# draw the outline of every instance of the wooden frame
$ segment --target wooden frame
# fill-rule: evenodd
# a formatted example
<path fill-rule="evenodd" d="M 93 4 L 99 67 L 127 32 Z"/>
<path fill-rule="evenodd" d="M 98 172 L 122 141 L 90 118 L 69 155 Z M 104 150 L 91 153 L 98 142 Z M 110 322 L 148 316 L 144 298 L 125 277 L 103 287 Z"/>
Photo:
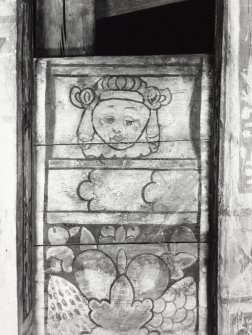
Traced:
<path fill-rule="evenodd" d="M 249 153 L 252 146 L 250 141 L 241 136 L 241 131 L 245 131 L 247 135 L 248 117 L 251 106 L 250 94 L 251 70 L 251 61 L 248 57 L 250 50 L 249 34 L 251 29 L 249 22 L 251 18 L 250 4 L 251 0 L 242 3 L 235 0 L 219 0 L 216 6 L 216 47 L 217 51 L 215 104 L 216 108 L 215 121 L 215 149 L 213 153 L 215 177 L 212 190 L 219 186 L 218 194 L 213 196 L 214 211 L 213 220 L 218 221 L 219 243 L 219 253 L 213 252 L 213 272 L 218 279 L 212 292 L 216 296 L 216 290 L 218 286 L 218 309 L 213 306 L 216 323 L 213 327 L 212 334 L 236 334 L 241 330 L 245 330 L 243 324 L 245 319 L 248 326 L 251 319 L 251 284 L 247 281 L 246 273 L 250 274 L 251 260 L 250 251 L 251 241 L 251 230 L 249 226 L 251 218 L 251 197 L 250 188 L 247 184 L 249 178 L 244 179 L 244 173 L 250 169 Z M 1 219 L 5 223 L 1 225 L 1 252 L 7 256 L 1 257 L 1 265 L 5 267 L 5 271 L 1 273 L 1 283 L 9 283 L 0 287 L 2 300 L 6 297 L 7 304 L 1 311 L 2 323 L 7 325 L 5 331 L 9 334 L 17 334 L 18 322 L 16 317 L 17 309 L 17 295 L 20 302 L 23 295 L 22 287 L 16 288 L 16 282 L 21 282 L 23 275 L 23 259 L 21 253 L 18 259 L 18 274 L 15 266 L 17 255 L 23 242 L 22 238 L 23 234 L 23 225 L 26 220 L 26 215 L 20 214 L 16 218 L 16 213 L 24 213 L 23 208 L 30 202 L 19 202 L 25 192 L 28 200 L 30 196 L 29 186 L 30 174 L 25 172 L 30 170 L 30 166 L 25 157 L 29 156 L 30 137 L 30 121 L 31 111 L 24 108 L 24 114 L 20 111 L 20 106 L 25 106 L 31 102 L 31 91 L 27 84 L 30 80 L 25 80 L 24 73 L 20 71 L 20 61 L 23 65 L 23 69 L 31 69 L 32 46 L 31 39 L 25 40 L 28 33 L 27 27 L 31 27 L 32 15 L 27 1 L 23 0 L 17 1 L 1 2 L 1 10 L 0 24 L 6 27 L 5 34 L 0 37 L 1 56 L 5 57 L 10 50 L 9 58 L 3 64 L 9 64 L 11 69 L 15 69 L 17 62 L 19 71 L 9 82 L 14 93 L 18 82 L 18 93 L 19 109 L 16 102 L 17 97 L 15 93 L 6 105 L 6 114 L 3 118 L 3 139 L 0 146 L 6 151 L 5 159 L 7 163 L 7 168 L 1 168 L 1 177 L 3 181 L 3 188 L 8 196 L 1 204 Z M 28 329 L 31 324 L 32 314 L 24 321 L 23 313 L 19 312 L 19 333 L 29 334 Z M 235 285 L 233 278 L 244 284 L 241 291 L 234 294 Z M 9 68 L 0 67 L 7 79 Z M 11 185 L 5 182 L 6 173 L 11 177 Z M 6 44 L 6 36 L 11 33 L 11 39 Z M 15 42 L 17 38 L 20 41 L 15 52 Z M 21 173 L 17 175 L 16 164 L 18 158 L 18 168 Z M 26 33 L 21 33 L 20 27 L 25 28 Z M 241 112 L 246 108 L 244 120 Z M 18 155 L 17 153 L 15 140 L 18 144 Z M 18 3 L 18 17 L 16 13 L 16 7 Z M 245 101 L 242 92 L 245 88 Z M 15 31 L 18 22 L 19 31 Z M 17 236 L 17 253 L 15 250 Z M 22 302 L 18 311 L 22 310 Z M 15 203 L 19 204 L 16 211 Z M 239 27 L 242 32 L 239 37 Z M 240 156 L 240 151 L 246 154 Z M 230 184 L 230 175 L 233 176 Z M 31 77 L 33 72 L 28 72 Z M 18 132 L 15 131 L 18 124 Z M 14 184 L 18 181 L 18 187 Z M 23 51 L 27 52 L 26 56 Z"/>
<path fill-rule="evenodd" d="M 252 105 L 251 96 L 252 67 L 251 50 L 251 12 L 252 4 L 250 0 L 246 1 L 229 0 L 224 2 L 221 10 L 223 23 L 222 48 L 218 50 L 219 56 L 222 49 L 222 61 L 219 65 L 221 70 L 220 103 L 220 117 L 219 127 L 220 131 L 219 152 L 219 189 L 218 194 L 219 198 L 218 219 L 219 223 L 218 286 L 219 291 L 218 298 L 218 312 L 219 316 L 218 329 L 219 334 L 250 334 L 252 322 L 251 247 L 252 243 L 251 224 L 252 213 L 251 174 L 252 145 L 251 126 Z"/>

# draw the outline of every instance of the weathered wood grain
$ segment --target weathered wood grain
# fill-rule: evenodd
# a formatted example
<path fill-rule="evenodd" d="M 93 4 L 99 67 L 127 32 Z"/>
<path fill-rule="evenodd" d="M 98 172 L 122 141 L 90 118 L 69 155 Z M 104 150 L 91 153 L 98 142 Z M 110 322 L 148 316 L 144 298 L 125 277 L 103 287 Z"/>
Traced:
<path fill-rule="evenodd" d="M 148 156 L 140 158 L 143 161 L 152 161 L 149 163 L 153 165 L 158 162 L 162 164 L 168 164 L 168 161 L 172 160 L 182 164 L 182 167 L 188 163 L 194 161 L 197 165 L 197 152 L 191 141 L 178 140 L 178 141 L 163 142 L 159 141 L 159 147 L 158 151 L 152 153 Z M 58 164 L 58 168 L 62 161 L 63 166 L 68 159 L 72 162 L 78 161 L 78 164 L 82 164 L 82 161 L 90 162 L 90 165 L 95 163 L 99 164 L 97 158 L 90 155 L 88 158 L 84 157 L 80 145 L 76 144 L 68 144 L 66 145 L 38 145 L 41 147 L 47 147 L 52 159 L 50 164 Z M 201 160 L 203 165 L 208 159 L 209 146 L 211 145 L 211 141 L 196 141 L 201 147 L 201 151 L 205 153 Z M 128 162 L 133 162 L 140 157 L 127 157 L 123 154 L 122 157 L 116 157 L 116 162 L 112 164 L 122 164 L 126 157 Z M 111 162 L 115 161 L 115 157 L 110 152 L 103 158 L 104 164 L 108 164 L 107 161 Z M 97 143 L 97 149 L 99 149 L 98 153 L 107 152 L 107 144 Z M 138 146 L 139 151 L 146 149 L 146 142 L 136 142 Z"/>
<path fill-rule="evenodd" d="M 223 304 L 223 312 L 222 321 L 226 322 L 227 326 L 231 329 L 231 333 L 229 333 L 233 335 L 238 334 L 249 334 L 249 331 L 251 331 L 252 320 L 251 305 L 251 298 L 250 298 L 245 297 L 242 302 L 240 299 L 232 302 L 227 303 L 229 305 Z"/>
<path fill-rule="evenodd" d="M 94 35 L 95 25 L 94 4 L 94 0 L 57 0 L 53 1 L 49 0 L 38 0 L 36 3 L 36 53 L 37 57 L 64 56 L 76 56 L 92 54 L 94 49 Z"/>
<path fill-rule="evenodd" d="M 172 4 L 179 2 L 185 1 L 187 0 L 134 0 L 98 0 L 95 5 L 96 13 L 96 17 L 97 19 L 115 16 L 119 15 L 133 12 L 160 6 Z"/>
<path fill-rule="evenodd" d="M 62 329 L 69 330 L 73 334 L 78 334 L 82 331 L 94 334 L 111 334 L 118 330 L 135 334 L 145 324 L 141 332 L 147 334 L 147 329 L 152 332 L 158 331 L 163 335 L 168 332 L 175 335 L 179 332 L 194 334 L 207 334 L 206 319 L 207 312 L 206 303 L 206 273 L 207 245 L 194 246 L 184 243 L 173 243 L 169 244 L 127 245 L 122 244 L 103 246 L 85 245 L 84 249 L 79 246 L 37 247 L 37 271 L 36 275 L 37 291 L 37 312 L 36 319 L 37 329 L 36 335 L 44 334 L 46 331 L 56 335 Z M 180 254 L 186 259 L 181 267 L 176 260 Z M 173 261 L 177 264 L 173 267 L 169 266 L 172 255 L 176 255 Z M 116 313 L 122 309 L 123 313 Z M 46 299 L 41 299 L 45 295 Z"/>
<path fill-rule="evenodd" d="M 128 64 L 129 68 L 132 65 L 139 65 L 139 59 L 143 60 L 142 61 L 142 66 L 160 65 L 162 66 L 169 65 L 178 70 L 180 67 L 180 71 L 186 71 L 181 68 L 182 64 L 186 68 L 191 65 L 199 65 L 202 58 L 208 62 L 213 59 L 211 55 L 205 54 L 182 54 L 178 55 L 166 55 L 138 56 L 100 56 L 78 57 L 73 57 L 61 58 L 53 59 L 49 57 L 47 58 L 37 60 L 37 63 L 41 64 L 45 64 L 48 62 L 55 67 L 60 67 L 64 66 L 64 69 L 75 67 L 80 71 L 80 65 L 96 65 L 103 62 L 103 65 L 112 65 L 119 64 L 123 65 Z M 70 70 L 73 71 L 73 69 Z"/>
<path fill-rule="evenodd" d="M 222 73 L 220 128 L 220 162 L 219 191 L 219 299 L 219 333 L 224 334 L 248 334 L 251 330 L 251 304 L 252 290 L 251 280 L 252 276 L 251 261 L 251 247 L 252 243 L 251 226 L 252 200 L 250 180 L 250 166 L 252 142 L 249 121 L 251 114 L 251 41 L 251 1 L 239 2 L 230 0 L 224 4 Z"/>

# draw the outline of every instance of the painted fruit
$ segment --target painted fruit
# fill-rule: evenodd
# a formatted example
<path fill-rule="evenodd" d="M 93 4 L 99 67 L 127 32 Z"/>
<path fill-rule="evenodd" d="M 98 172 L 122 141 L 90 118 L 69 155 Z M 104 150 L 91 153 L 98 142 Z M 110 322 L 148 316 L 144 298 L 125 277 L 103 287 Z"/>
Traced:
<path fill-rule="evenodd" d="M 143 254 L 134 258 L 129 264 L 127 270 L 127 275 L 131 281 L 134 287 L 135 291 L 135 296 L 137 300 L 141 300 L 147 298 L 157 299 L 162 296 L 166 289 L 169 282 L 169 274 L 166 263 L 159 257 L 151 254 Z"/>
<path fill-rule="evenodd" d="M 69 234 L 67 230 L 61 227 L 52 227 L 54 228 L 49 228 L 48 233 L 48 238 L 51 244 L 54 245 L 62 245 L 66 244 L 69 238 Z"/>
<path fill-rule="evenodd" d="M 83 252 L 77 256 L 73 263 L 73 271 L 75 275 L 76 280 L 80 289 L 83 293 L 85 297 L 90 298 L 95 298 L 99 300 L 108 299 L 109 297 L 110 288 L 116 277 L 116 270 L 113 261 L 106 255 L 102 252 L 97 250 L 88 250 Z"/>

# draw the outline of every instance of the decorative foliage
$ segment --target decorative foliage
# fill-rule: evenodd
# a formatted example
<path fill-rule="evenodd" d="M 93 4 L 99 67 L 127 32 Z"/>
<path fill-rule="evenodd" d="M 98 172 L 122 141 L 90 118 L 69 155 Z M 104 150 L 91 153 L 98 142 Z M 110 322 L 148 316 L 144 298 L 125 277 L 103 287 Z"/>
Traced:
<path fill-rule="evenodd" d="M 141 254 L 128 261 L 125 251 L 122 247 L 116 256 L 116 263 L 106 254 L 99 250 L 87 250 L 77 255 L 72 264 L 73 274 L 79 289 L 63 278 L 52 276 L 49 282 L 48 292 L 49 296 L 48 327 L 55 330 L 49 335 L 62 334 L 71 326 L 66 324 L 68 319 L 73 317 L 74 321 L 69 322 L 72 326 L 70 334 L 115 335 L 161 335 L 168 330 L 171 335 L 183 334 L 192 335 L 195 328 L 196 318 L 196 286 L 193 277 L 187 277 L 171 285 L 169 279 L 176 280 L 184 275 L 183 269 L 190 267 L 196 260 L 194 256 L 183 253 L 177 255 L 165 254 L 161 257 L 153 254 Z M 121 238 L 125 238 L 125 230 L 121 229 L 118 234 Z M 73 309 L 76 303 L 75 299 L 80 303 L 78 308 Z M 87 321 L 87 315 L 90 315 L 91 320 Z M 64 260 L 58 254 L 58 259 Z M 67 302 L 66 297 L 71 300 Z"/>
<path fill-rule="evenodd" d="M 97 248 L 95 239 L 93 235 L 87 228 L 83 227 L 81 230 L 80 241 L 80 250 L 83 251 L 89 249 L 95 249 Z"/>
<path fill-rule="evenodd" d="M 129 280 L 125 275 L 122 275 L 114 282 L 111 288 L 110 297 L 109 301 L 104 300 L 100 301 L 95 300 L 91 300 L 89 304 L 91 311 L 91 319 L 104 330 L 111 331 L 109 334 L 124 334 L 126 335 L 139 334 L 139 330 L 152 318 L 152 302 L 150 299 L 146 299 L 141 302 L 134 299 L 134 291 L 132 285 Z M 105 333 L 99 332 L 103 334 Z"/>
<path fill-rule="evenodd" d="M 162 257 L 165 261 L 167 264 L 171 274 L 171 279 L 176 280 L 178 280 L 184 277 L 184 273 L 183 270 L 188 268 L 192 266 L 197 260 L 197 258 L 193 255 L 186 253 L 182 253 L 182 252 L 175 255 L 168 253 L 167 254 L 163 254 Z"/>

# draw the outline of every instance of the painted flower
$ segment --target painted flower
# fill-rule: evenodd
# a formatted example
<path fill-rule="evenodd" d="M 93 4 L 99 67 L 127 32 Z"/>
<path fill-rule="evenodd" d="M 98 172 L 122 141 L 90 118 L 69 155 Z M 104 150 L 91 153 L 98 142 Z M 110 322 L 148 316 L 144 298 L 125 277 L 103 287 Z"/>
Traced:
<path fill-rule="evenodd" d="M 99 335 L 99 334 L 118 335 L 122 334 L 127 335 L 143 335 L 148 334 L 147 330 L 142 328 L 152 319 L 153 314 L 152 312 L 153 304 L 151 299 L 145 299 L 142 301 L 136 301 L 134 297 L 134 289 L 127 276 L 121 275 L 113 284 L 111 287 L 109 300 L 104 300 L 98 301 L 94 299 L 90 301 L 89 305 L 91 312 L 90 316 L 92 321 L 99 327 L 93 330 L 92 334 Z"/>

